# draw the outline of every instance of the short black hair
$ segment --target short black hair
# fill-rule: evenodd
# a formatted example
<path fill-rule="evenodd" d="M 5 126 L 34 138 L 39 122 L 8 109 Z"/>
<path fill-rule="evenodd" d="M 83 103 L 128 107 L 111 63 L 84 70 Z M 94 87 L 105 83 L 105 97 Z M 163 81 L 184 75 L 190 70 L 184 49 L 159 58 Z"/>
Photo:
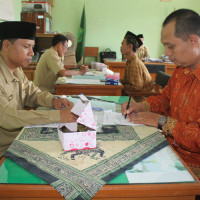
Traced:
<path fill-rule="evenodd" d="M 58 34 L 56 35 L 52 38 L 52 46 L 56 46 L 58 43 L 62 42 L 63 46 L 65 42 L 68 41 L 67 37 L 61 34 Z"/>
<path fill-rule="evenodd" d="M 0 50 L 2 50 L 3 40 L 0 40 Z"/>
<path fill-rule="evenodd" d="M 172 21 L 175 21 L 175 36 L 182 39 L 182 40 L 186 41 L 192 33 L 193 34 L 198 35 L 199 38 L 200 36 L 200 18 L 199 14 L 192 10 L 188 9 L 179 9 L 173 12 L 169 15 L 167 17 L 164 21 L 162 25 L 163 28 L 165 26 Z"/>
<path fill-rule="evenodd" d="M 11 42 L 12 45 L 17 39 L 18 38 L 10 38 L 12 39 L 7 39 L 7 40 Z M 3 41 L 6 40 L 6 39 L 2 39 L 1 41 L 0 39 L 0 50 L 2 50 L 3 45 Z"/>

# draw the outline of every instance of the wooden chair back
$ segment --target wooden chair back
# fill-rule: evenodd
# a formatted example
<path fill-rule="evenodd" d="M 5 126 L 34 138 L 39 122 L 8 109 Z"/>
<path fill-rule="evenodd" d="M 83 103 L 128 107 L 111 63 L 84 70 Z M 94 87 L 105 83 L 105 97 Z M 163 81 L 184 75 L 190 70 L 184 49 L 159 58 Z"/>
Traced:
<path fill-rule="evenodd" d="M 95 57 L 95 61 L 97 62 L 98 55 L 99 47 L 85 47 L 84 50 L 83 60 L 83 64 L 85 64 L 85 57 Z"/>

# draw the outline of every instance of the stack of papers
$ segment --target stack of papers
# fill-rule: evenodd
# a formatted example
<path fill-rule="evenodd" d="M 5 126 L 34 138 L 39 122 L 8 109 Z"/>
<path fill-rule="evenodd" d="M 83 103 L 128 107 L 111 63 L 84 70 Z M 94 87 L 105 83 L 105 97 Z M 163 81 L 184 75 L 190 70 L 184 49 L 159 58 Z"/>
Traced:
<path fill-rule="evenodd" d="M 89 84 L 93 85 L 91 84 L 95 85 L 94 84 L 96 85 L 103 84 L 99 81 L 101 80 L 91 79 L 73 79 L 65 77 L 59 77 L 56 82 L 56 84 L 86 84 L 91 85 Z"/>
<path fill-rule="evenodd" d="M 66 79 L 66 83 L 69 84 L 92 84 L 99 85 L 101 83 L 100 80 L 92 79 Z"/>
<path fill-rule="evenodd" d="M 163 63 L 163 60 L 161 59 L 148 58 L 148 62 L 161 63 Z"/>

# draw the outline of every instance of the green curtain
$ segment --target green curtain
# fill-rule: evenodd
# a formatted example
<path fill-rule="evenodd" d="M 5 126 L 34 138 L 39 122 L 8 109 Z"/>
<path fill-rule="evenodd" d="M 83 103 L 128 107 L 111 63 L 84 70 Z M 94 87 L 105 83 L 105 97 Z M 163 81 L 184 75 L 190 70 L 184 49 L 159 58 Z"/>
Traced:
<path fill-rule="evenodd" d="M 86 23 L 85 10 L 85 5 L 83 8 L 81 20 L 80 25 L 78 36 L 77 44 L 76 53 L 76 62 L 79 62 L 81 59 L 83 55 L 84 51 L 85 43 L 86 27 Z"/>

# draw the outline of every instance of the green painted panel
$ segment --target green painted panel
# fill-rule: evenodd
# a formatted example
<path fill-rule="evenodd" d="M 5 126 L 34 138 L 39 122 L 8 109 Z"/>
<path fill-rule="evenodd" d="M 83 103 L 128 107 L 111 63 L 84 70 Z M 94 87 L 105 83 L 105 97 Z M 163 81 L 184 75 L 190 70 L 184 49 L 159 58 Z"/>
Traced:
<path fill-rule="evenodd" d="M 157 58 L 164 53 L 164 48 L 160 41 L 160 34 L 162 23 L 166 16 L 176 9 L 184 8 L 188 8 L 200 13 L 200 0 L 172 0 L 169 2 L 160 2 L 160 0 L 85 0 L 55 0 L 55 7 L 52 7 L 52 31 L 65 32 L 72 32 L 77 38 L 82 11 L 84 4 L 86 8 L 86 26 L 87 32 L 85 40 L 85 46 L 95 46 L 99 47 L 99 51 L 103 51 L 107 48 L 117 52 L 117 58 L 121 58 L 120 48 L 123 37 L 127 30 L 131 31 L 137 34 L 143 33 L 144 37 L 144 44 L 148 47 L 152 58 Z M 18 0 L 14 0 L 15 4 L 15 12 L 16 20 L 20 20 L 21 5 L 21 1 Z"/>

